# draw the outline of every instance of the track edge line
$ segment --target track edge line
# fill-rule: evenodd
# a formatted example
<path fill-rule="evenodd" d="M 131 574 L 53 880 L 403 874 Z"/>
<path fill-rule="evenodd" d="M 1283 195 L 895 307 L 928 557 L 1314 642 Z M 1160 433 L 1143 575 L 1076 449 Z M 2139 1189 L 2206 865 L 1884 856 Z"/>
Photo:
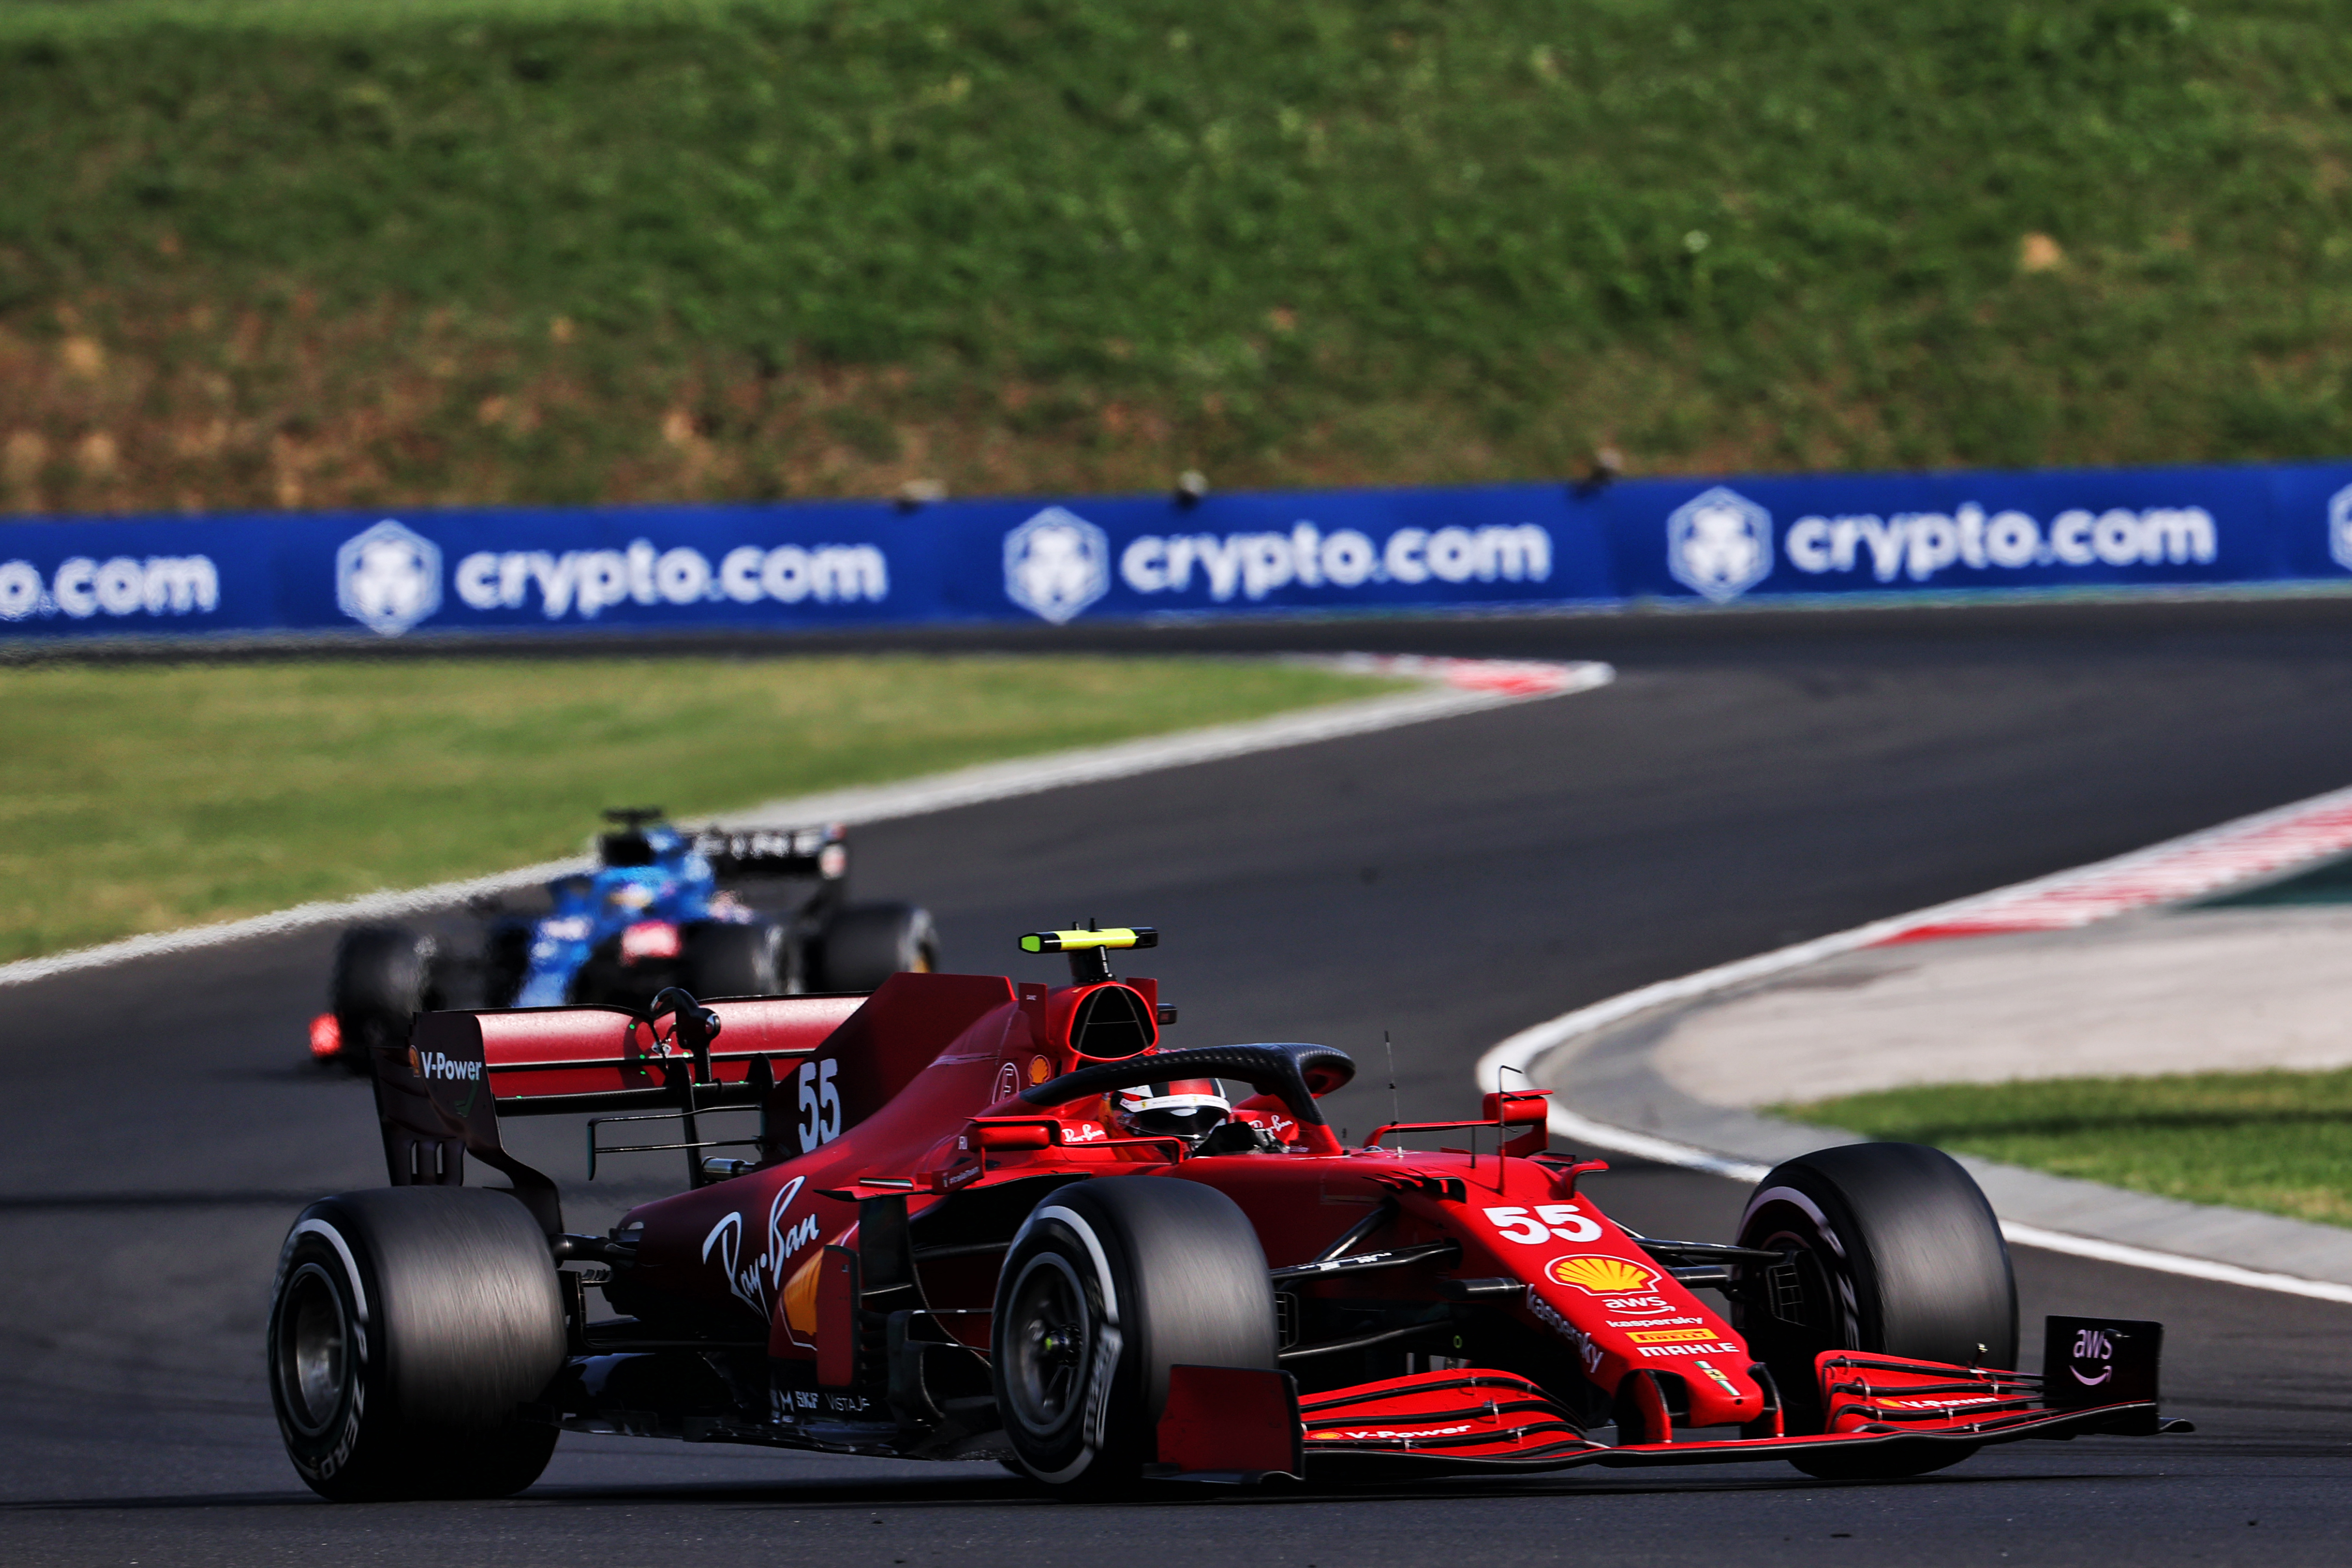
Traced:
<path fill-rule="evenodd" d="M 1511 1034 L 1482 1054 L 1473 1072 L 1477 1085 L 1498 1087 L 1506 1069 L 1532 1081 L 1542 1059 L 1643 1011 L 1695 999 L 1872 945 L 1886 937 L 2067 879 L 2110 871 L 2328 806 L 2352 803 L 2352 785 L 2232 819 L 2109 858 L 1874 921 L 1642 987 L 1556 1016 Z M 2121 1265 L 2352 1305 L 2352 1287 L 2001 1219 L 2004 1237 L 2023 1246 Z M 1549 1108 L 1548 1125 L 1564 1138 L 1696 1172 L 1753 1182 L 1770 1167 L 1740 1156 L 1600 1121 L 1555 1103 Z"/>

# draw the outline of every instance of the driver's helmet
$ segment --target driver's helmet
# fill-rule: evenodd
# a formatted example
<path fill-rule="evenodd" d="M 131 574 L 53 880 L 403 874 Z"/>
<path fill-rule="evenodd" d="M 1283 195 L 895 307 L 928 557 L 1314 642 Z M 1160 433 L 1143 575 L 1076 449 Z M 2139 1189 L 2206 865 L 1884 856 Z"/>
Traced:
<path fill-rule="evenodd" d="M 1118 1090 L 1116 1098 L 1118 1120 L 1131 1136 L 1173 1136 L 1195 1142 L 1229 1117 L 1232 1109 L 1216 1080 L 1202 1079 L 1134 1086 Z"/>

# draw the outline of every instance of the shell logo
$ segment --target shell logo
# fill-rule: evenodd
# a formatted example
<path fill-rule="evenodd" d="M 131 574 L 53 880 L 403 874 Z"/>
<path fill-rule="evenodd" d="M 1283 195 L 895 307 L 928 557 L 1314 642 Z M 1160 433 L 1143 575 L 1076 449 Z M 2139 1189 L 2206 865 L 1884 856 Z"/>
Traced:
<path fill-rule="evenodd" d="M 1547 1278 L 1596 1296 L 1627 1294 L 1649 1290 L 1660 1277 L 1656 1271 L 1619 1258 L 1598 1255 L 1578 1255 L 1552 1259 L 1546 1267 Z"/>
<path fill-rule="evenodd" d="M 1042 1055 L 1036 1055 L 1032 1058 L 1027 1069 L 1028 1081 L 1032 1087 L 1046 1082 L 1052 1075 L 1051 1064 L 1047 1058 Z"/>

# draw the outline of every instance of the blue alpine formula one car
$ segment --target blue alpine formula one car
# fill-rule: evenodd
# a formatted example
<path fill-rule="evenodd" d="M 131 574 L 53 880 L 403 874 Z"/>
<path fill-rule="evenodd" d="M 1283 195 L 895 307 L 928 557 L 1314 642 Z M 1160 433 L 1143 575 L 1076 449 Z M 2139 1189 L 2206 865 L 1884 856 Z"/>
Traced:
<path fill-rule="evenodd" d="M 850 903 L 847 899 L 847 846 L 843 826 L 682 832 L 654 807 L 607 811 L 614 830 L 600 836 L 596 868 L 548 883 L 542 909 L 477 905 L 471 931 L 455 933 L 383 925 L 354 927 L 339 940 L 327 1010 L 311 1022 L 313 1058 L 365 1070 L 371 1045 L 405 1040 L 413 1014 L 426 1011 L 604 1003 L 642 1008 L 673 984 L 701 997 L 869 992 L 896 972 L 935 970 L 939 945 L 929 911 L 903 902 Z"/>

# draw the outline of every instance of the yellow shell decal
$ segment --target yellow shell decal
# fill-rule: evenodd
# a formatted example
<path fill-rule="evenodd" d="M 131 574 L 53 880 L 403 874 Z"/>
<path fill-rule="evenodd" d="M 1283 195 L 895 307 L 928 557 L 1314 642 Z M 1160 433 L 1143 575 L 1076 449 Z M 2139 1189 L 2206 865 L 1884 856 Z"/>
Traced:
<path fill-rule="evenodd" d="M 1547 1278 L 1596 1296 L 1633 1294 L 1650 1290 L 1660 1277 L 1656 1271 L 1622 1258 L 1601 1255 L 1577 1255 L 1554 1258 L 1546 1267 Z"/>

